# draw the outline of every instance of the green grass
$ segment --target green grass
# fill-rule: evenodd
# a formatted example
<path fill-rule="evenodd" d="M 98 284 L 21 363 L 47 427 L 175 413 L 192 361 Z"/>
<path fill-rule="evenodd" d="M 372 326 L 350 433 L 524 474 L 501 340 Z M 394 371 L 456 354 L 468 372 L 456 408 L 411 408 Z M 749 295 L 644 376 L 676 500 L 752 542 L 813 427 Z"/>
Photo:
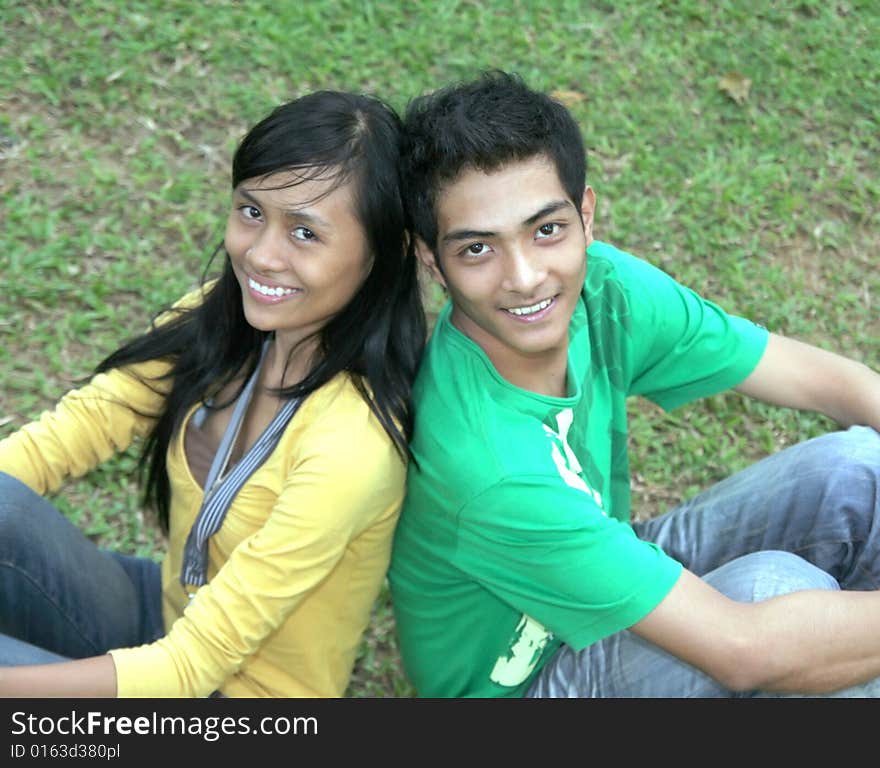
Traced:
<path fill-rule="evenodd" d="M 847 2 L 593 2 L 389 2 L 127 2 L 88 0 L 19 4 L 0 0 L 0 190 L 3 221 L 0 238 L 0 435 L 10 432 L 49 405 L 126 336 L 143 328 L 152 312 L 194 285 L 223 232 L 230 153 L 246 128 L 277 103 L 321 86 L 377 92 L 400 109 L 410 97 L 491 66 L 518 71 L 538 88 L 562 92 L 582 126 L 590 157 L 589 182 L 598 194 L 596 235 L 650 260 L 708 297 L 779 332 L 805 339 L 880 367 L 878 248 L 880 117 L 880 6 L 870 0 Z M 641 400 L 633 403 L 631 442 L 635 514 L 649 516 L 769 452 L 832 427 L 827 421 L 722 395 L 668 414 Z M 162 543 L 138 505 L 131 452 L 68 487 L 57 501 L 75 522 L 102 544 L 142 554 L 154 554 Z M 388 596 L 382 594 L 349 691 L 354 696 L 412 695 L 399 663 Z M 746 98 L 737 100 L 718 86 L 730 74 L 751 82 Z"/>

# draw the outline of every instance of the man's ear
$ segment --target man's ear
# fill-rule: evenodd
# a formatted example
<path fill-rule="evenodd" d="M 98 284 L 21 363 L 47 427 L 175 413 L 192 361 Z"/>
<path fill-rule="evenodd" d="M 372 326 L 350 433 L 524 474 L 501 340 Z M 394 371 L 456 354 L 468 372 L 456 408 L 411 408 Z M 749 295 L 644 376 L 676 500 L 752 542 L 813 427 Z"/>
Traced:
<path fill-rule="evenodd" d="M 596 200 L 595 194 L 591 187 L 586 186 L 583 195 L 581 207 L 581 215 L 588 247 L 593 240 L 593 224 Z"/>
<path fill-rule="evenodd" d="M 445 279 L 439 265 L 435 254 L 420 237 L 416 237 L 415 244 L 416 254 L 419 260 L 429 273 L 445 290 L 447 287 Z"/>

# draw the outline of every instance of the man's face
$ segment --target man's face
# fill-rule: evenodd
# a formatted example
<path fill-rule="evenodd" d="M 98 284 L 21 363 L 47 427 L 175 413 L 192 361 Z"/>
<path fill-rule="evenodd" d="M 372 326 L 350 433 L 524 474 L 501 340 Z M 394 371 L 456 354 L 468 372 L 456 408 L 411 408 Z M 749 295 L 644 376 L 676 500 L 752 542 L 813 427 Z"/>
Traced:
<path fill-rule="evenodd" d="M 586 268 L 585 249 L 592 240 L 593 194 L 588 187 L 580 209 L 568 198 L 552 162 L 541 155 L 488 173 L 467 169 L 439 192 L 436 206 L 438 233 L 436 258 L 422 243 L 418 252 L 436 279 L 447 288 L 453 303 L 452 323 L 481 347 L 503 377 L 514 384 L 528 388 L 542 368 L 564 370 L 568 343 L 568 326 L 582 287 Z"/>

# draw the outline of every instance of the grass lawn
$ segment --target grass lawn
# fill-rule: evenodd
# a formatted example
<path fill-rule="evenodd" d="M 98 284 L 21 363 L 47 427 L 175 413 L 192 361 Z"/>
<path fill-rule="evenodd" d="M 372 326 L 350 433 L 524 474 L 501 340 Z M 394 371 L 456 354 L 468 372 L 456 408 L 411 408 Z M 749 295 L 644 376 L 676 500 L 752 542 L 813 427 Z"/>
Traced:
<path fill-rule="evenodd" d="M 705 296 L 780 333 L 795 336 L 880 367 L 880 174 L 880 4 L 875 2 L 643 0 L 585 3 L 568 0 L 393 2 L 386 0 L 278 3 L 84 0 L 24 3 L 0 0 L 3 35 L 0 41 L 0 279 L 0 437 L 39 414 L 160 308 L 196 284 L 222 234 L 228 197 L 230 154 L 247 127 L 280 102 L 320 87 L 372 91 L 401 109 L 412 96 L 492 66 L 519 72 L 535 87 L 557 92 L 579 119 L 589 151 L 589 181 L 598 196 L 595 235 L 648 259 Z M 634 511 L 647 517 L 768 453 L 834 427 L 823 418 L 763 406 L 724 394 L 667 414 L 641 399 L 632 401 L 631 434 Z M 162 546 L 151 518 L 140 509 L 132 474 L 136 455 L 129 451 L 67 488 L 55 501 L 100 544 L 151 556 Z M 383 594 L 363 646 L 349 696 L 405 696 L 413 693 L 399 666 L 389 599 Z"/>

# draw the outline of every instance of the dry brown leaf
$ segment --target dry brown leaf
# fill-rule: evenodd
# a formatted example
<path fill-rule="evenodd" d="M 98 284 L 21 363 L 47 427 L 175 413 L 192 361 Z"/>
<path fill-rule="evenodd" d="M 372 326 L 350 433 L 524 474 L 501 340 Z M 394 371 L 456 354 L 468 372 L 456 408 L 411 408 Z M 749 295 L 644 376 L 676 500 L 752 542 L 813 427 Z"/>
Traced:
<path fill-rule="evenodd" d="M 550 93 L 552 98 L 558 101 L 567 107 L 570 107 L 587 99 L 587 97 L 583 94 L 577 91 L 571 90 L 555 90 Z"/>
<path fill-rule="evenodd" d="M 719 89 L 738 104 L 744 104 L 748 98 L 750 91 L 752 81 L 741 74 L 736 72 L 727 72 L 721 79 L 718 84 Z"/>

